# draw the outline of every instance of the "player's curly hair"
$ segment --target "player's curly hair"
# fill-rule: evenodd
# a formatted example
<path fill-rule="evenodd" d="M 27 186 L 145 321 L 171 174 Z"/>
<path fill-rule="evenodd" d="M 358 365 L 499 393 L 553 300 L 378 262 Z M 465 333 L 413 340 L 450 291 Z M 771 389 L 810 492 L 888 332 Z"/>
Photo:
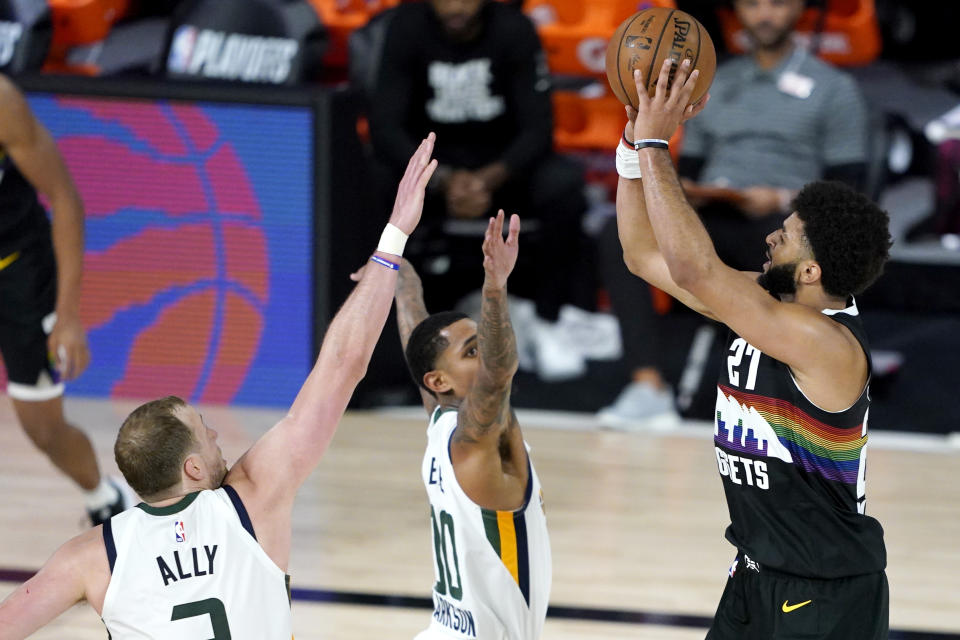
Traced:
<path fill-rule="evenodd" d="M 454 311 L 447 311 L 431 315 L 419 323 L 411 333 L 405 351 L 405 355 L 409 370 L 415 382 L 421 387 L 436 397 L 436 394 L 425 385 L 423 379 L 425 374 L 435 369 L 437 357 L 449 346 L 448 340 L 440 334 L 443 329 L 459 320 L 469 318 L 466 314 Z"/>
<path fill-rule="evenodd" d="M 804 224 L 805 235 L 815 258 L 821 267 L 823 288 L 830 296 L 843 297 L 861 293 L 881 275 L 892 243 L 888 228 L 889 215 L 863 194 L 840 182 L 818 181 L 806 185 L 793 200 L 792 207 Z"/>

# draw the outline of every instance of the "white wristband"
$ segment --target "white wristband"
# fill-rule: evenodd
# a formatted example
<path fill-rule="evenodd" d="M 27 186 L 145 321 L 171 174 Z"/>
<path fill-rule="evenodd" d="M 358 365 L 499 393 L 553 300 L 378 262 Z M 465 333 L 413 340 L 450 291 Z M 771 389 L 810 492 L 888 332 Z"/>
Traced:
<path fill-rule="evenodd" d="M 383 252 L 399 256 L 403 256 L 403 252 L 408 235 L 392 224 L 388 223 L 385 227 L 381 235 L 378 245 L 377 250 Z"/>
<path fill-rule="evenodd" d="M 641 172 L 638 153 L 634 149 L 630 148 L 619 142 L 618 143 L 616 153 L 616 166 L 618 175 L 627 179 L 641 179 Z"/>

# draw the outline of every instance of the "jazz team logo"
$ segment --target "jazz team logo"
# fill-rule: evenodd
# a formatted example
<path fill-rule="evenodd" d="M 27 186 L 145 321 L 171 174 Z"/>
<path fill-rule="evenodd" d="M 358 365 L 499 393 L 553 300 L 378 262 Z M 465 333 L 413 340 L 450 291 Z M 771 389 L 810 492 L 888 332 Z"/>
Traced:
<path fill-rule="evenodd" d="M 175 525 L 174 527 L 176 542 L 180 543 L 185 542 L 186 535 L 185 532 L 185 526 L 183 521 L 175 521 Z"/>

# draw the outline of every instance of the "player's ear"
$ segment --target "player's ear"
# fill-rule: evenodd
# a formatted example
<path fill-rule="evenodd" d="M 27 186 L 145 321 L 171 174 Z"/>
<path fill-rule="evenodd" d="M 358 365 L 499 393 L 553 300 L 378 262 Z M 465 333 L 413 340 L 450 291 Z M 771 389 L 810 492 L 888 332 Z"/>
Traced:
<path fill-rule="evenodd" d="M 423 380 L 428 389 L 439 395 L 452 390 L 452 386 L 442 371 L 438 370 L 435 370 L 425 373 Z"/>
<path fill-rule="evenodd" d="M 812 285 L 821 281 L 822 273 L 819 263 L 814 260 L 806 260 L 799 263 L 797 278 L 801 284 Z"/>
<path fill-rule="evenodd" d="M 185 458 L 182 466 L 182 470 L 185 475 L 192 480 L 198 481 L 203 479 L 205 476 L 205 471 L 201 460 L 197 454 L 191 453 Z"/>

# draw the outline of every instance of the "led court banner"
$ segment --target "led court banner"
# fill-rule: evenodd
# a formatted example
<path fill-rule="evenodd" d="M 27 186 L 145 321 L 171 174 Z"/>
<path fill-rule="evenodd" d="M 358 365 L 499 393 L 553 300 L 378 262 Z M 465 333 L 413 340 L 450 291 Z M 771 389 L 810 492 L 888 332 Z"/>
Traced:
<path fill-rule="evenodd" d="M 290 403 L 311 366 L 313 333 L 312 278 L 314 116 L 310 107 L 33 94 L 28 99 L 38 118 L 50 129 L 79 189 L 86 208 L 86 247 L 82 311 L 93 359 L 85 375 L 67 386 L 69 394 L 142 398 L 174 394 L 194 402 L 282 405 Z"/>

